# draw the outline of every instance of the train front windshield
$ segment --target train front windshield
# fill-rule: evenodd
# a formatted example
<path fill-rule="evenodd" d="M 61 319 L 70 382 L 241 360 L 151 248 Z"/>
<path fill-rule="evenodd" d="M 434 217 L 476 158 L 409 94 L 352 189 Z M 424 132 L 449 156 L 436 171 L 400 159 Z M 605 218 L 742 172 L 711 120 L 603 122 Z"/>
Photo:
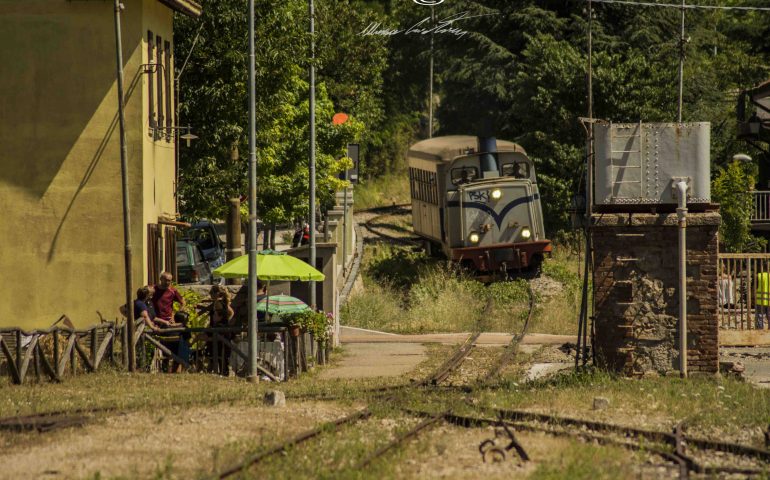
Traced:
<path fill-rule="evenodd" d="M 470 156 L 459 159 L 454 162 L 454 167 L 450 170 L 451 182 L 455 186 L 474 182 L 483 179 L 505 177 L 519 179 L 531 179 L 530 165 L 528 161 L 520 155 L 500 154 L 481 154 L 483 155 Z"/>

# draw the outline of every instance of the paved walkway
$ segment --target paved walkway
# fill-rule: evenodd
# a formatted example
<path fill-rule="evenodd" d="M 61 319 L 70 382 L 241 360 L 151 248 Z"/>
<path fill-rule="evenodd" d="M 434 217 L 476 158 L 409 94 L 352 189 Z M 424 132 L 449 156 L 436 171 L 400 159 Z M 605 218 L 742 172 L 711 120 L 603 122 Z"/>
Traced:
<path fill-rule="evenodd" d="M 400 335 L 350 327 L 341 327 L 341 340 L 345 353 L 340 363 L 332 368 L 325 369 L 321 374 L 321 378 L 364 378 L 400 376 L 408 373 L 426 358 L 426 343 L 458 344 L 464 342 L 470 334 L 466 333 L 442 334 Z M 576 338 L 569 336 L 531 334 L 524 337 L 523 344 L 562 344 L 566 342 L 574 342 Z M 511 341 L 512 335 L 501 333 L 485 333 L 480 336 L 478 345 L 503 346 Z"/>
<path fill-rule="evenodd" d="M 431 343 L 454 344 L 461 343 L 467 339 L 470 333 L 427 334 L 407 335 L 402 335 L 342 326 L 340 336 L 342 344 L 355 343 Z M 568 335 L 526 334 L 521 344 L 561 344 L 570 342 L 575 343 L 576 337 Z M 505 345 L 511 342 L 512 335 L 508 333 L 482 333 L 478 340 L 477 345 Z"/>
<path fill-rule="evenodd" d="M 762 388 L 770 388 L 770 348 L 766 347 L 722 347 L 720 350 L 720 361 L 740 361 L 745 367 L 744 378 Z"/>
<path fill-rule="evenodd" d="M 325 369 L 320 374 L 321 379 L 340 378 L 364 378 L 400 376 L 408 373 L 426 358 L 426 347 L 419 343 L 345 343 L 344 348 L 344 355 L 339 364 L 331 368 Z"/>

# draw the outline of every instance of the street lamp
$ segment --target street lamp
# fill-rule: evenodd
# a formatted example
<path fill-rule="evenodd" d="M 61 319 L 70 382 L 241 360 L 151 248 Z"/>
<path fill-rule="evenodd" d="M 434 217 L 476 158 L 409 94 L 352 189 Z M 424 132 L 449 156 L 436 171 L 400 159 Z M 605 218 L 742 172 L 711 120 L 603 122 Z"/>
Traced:
<path fill-rule="evenodd" d="M 191 146 L 191 141 L 194 140 L 198 139 L 199 137 L 191 133 L 189 129 L 190 128 L 188 125 L 188 132 L 180 136 L 180 140 L 181 139 L 186 141 L 186 146 L 189 147 Z"/>

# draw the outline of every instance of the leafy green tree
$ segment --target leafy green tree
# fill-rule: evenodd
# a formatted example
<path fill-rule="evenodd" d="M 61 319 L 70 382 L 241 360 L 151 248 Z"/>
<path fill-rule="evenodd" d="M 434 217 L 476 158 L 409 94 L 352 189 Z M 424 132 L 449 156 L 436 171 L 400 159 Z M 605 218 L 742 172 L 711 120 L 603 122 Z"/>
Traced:
<path fill-rule="evenodd" d="M 751 224 L 750 220 L 753 206 L 752 192 L 755 182 L 756 166 L 738 161 L 732 161 L 725 169 L 721 170 L 712 183 L 712 196 L 720 205 L 720 213 L 722 217 L 722 223 L 719 230 L 721 246 L 723 250 L 730 253 L 763 251 L 767 243 L 765 239 L 756 237 L 751 234 Z"/>
<path fill-rule="evenodd" d="M 220 0 L 203 2 L 203 14 L 199 20 L 179 16 L 175 24 L 177 58 L 190 57 L 181 78 L 180 112 L 183 123 L 192 125 L 200 139 L 189 148 L 183 148 L 180 158 L 180 210 L 189 217 L 221 218 L 225 215 L 228 197 L 244 195 L 248 187 L 248 26 L 245 3 L 238 0 Z M 303 2 L 285 2 L 274 0 L 256 0 L 256 146 L 258 166 L 259 216 L 267 223 L 281 222 L 308 215 L 309 100 L 308 73 L 310 46 L 307 30 L 309 13 Z M 365 127 L 355 116 L 344 125 L 334 126 L 331 122 L 335 109 L 322 79 L 317 85 L 316 101 L 317 141 L 316 170 L 319 204 L 329 203 L 334 192 L 343 185 L 336 177 L 349 163 L 343 158 L 346 145 L 360 136 Z"/>

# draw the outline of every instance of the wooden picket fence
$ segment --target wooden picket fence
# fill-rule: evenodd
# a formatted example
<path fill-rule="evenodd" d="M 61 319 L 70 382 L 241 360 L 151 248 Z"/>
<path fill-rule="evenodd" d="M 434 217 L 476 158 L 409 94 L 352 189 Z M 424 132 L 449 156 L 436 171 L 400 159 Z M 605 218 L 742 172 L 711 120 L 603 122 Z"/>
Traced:
<path fill-rule="evenodd" d="M 19 328 L 0 328 L 0 376 L 8 376 L 13 384 L 19 385 L 36 381 L 61 382 L 65 377 L 95 372 L 102 368 L 125 369 L 127 364 L 128 339 L 126 324 L 107 322 L 85 329 L 78 329 L 56 326 L 43 330 L 26 331 Z M 206 371 L 225 374 L 224 365 L 231 364 L 236 372 L 244 373 L 248 360 L 246 341 L 246 328 L 236 327 L 167 329 L 160 332 L 151 332 L 140 321 L 136 326 L 131 345 L 136 349 L 137 366 L 140 371 L 153 371 L 161 358 L 164 363 L 173 361 L 192 371 Z M 268 324 L 259 326 L 259 373 L 275 382 L 298 376 L 314 365 L 325 363 L 328 353 L 326 343 L 315 342 L 307 332 L 297 337 L 291 335 L 288 327 L 282 324 Z M 179 356 L 170 345 L 178 341 L 181 335 L 189 336 L 192 349 L 191 361 Z"/>
<path fill-rule="evenodd" d="M 734 254 L 720 253 L 716 292 L 717 298 L 717 313 L 720 329 L 720 345 L 770 345 L 770 308 L 758 301 L 758 289 L 762 288 L 759 281 L 759 277 L 770 278 L 770 254 L 762 253 L 753 253 L 749 254 L 739 253 Z M 760 299 L 764 292 L 759 292 Z M 758 323 L 758 316 L 763 322 Z"/>

